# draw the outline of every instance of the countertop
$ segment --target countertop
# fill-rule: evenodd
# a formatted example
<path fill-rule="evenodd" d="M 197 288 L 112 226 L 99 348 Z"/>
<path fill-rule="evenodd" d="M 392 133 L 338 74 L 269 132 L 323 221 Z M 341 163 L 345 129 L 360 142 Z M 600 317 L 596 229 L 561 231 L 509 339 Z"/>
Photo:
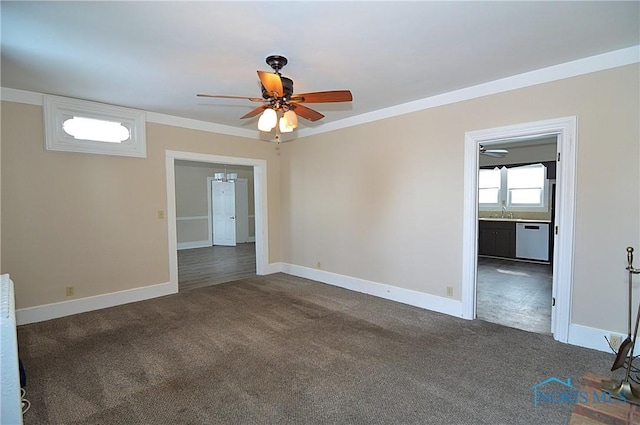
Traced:
<path fill-rule="evenodd" d="M 479 218 L 480 221 L 494 221 L 515 222 L 536 223 L 551 223 L 551 220 L 537 219 L 532 219 L 510 218 L 501 218 L 497 217 L 499 218 Z"/>

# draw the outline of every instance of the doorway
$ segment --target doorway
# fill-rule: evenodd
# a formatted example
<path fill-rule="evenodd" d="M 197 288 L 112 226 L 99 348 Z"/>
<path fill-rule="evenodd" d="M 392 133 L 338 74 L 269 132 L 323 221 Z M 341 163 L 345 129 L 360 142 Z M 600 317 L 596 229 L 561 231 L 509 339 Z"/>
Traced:
<path fill-rule="evenodd" d="M 476 317 L 486 321 L 541 334 L 551 334 L 552 291 L 553 275 L 552 258 L 553 240 L 550 231 L 554 224 L 554 187 L 556 174 L 557 136 L 542 135 L 520 140 L 491 144 L 491 150 L 481 150 L 479 159 L 478 182 L 479 203 L 478 208 L 479 224 L 476 294 Z"/>
<path fill-rule="evenodd" d="M 575 138 L 577 122 L 576 117 L 561 118 L 470 132 L 465 133 L 464 194 L 462 301 L 462 317 L 475 320 L 477 313 L 478 237 L 479 229 L 478 186 L 479 150 L 481 144 L 487 147 L 508 141 L 514 143 L 524 143 L 534 137 L 557 136 L 557 191 L 554 217 L 553 236 L 554 240 L 552 292 L 551 333 L 556 340 L 568 343 L 573 273 L 576 160 Z"/>
<path fill-rule="evenodd" d="M 176 196 L 176 161 L 188 161 L 212 164 L 224 164 L 250 167 L 253 169 L 254 215 L 253 221 L 255 230 L 254 237 L 255 242 L 251 242 L 255 265 L 254 274 L 261 275 L 268 273 L 268 231 L 267 222 L 266 160 L 262 160 L 250 158 L 230 157 L 186 152 L 166 151 L 165 157 L 167 196 L 167 206 L 169 265 L 170 282 L 175 292 L 179 292 L 178 273 L 178 250 Z M 213 235 L 209 228 L 209 236 Z"/>
<path fill-rule="evenodd" d="M 175 161 L 175 171 L 178 253 L 178 282 L 180 291 L 189 290 L 256 276 L 256 261 L 254 237 L 254 203 L 253 167 L 188 161 Z"/>

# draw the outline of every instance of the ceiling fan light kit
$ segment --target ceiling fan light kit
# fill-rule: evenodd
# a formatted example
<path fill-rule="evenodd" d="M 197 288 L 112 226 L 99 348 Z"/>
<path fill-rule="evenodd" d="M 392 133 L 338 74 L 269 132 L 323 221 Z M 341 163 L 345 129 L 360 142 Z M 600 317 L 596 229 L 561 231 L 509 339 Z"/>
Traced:
<path fill-rule="evenodd" d="M 284 116 L 280 118 L 279 123 L 279 129 L 281 133 L 285 133 L 292 132 L 294 129 L 294 127 L 291 127 L 288 123 Z"/>
<path fill-rule="evenodd" d="M 276 126 L 278 120 L 277 118 L 277 114 L 275 110 L 270 108 L 266 108 L 260 117 L 258 123 L 258 128 L 260 131 L 269 132 Z"/>
<path fill-rule="evenodd" d="M 294 111 L 290 110 L 286 111 L 283 115 L 283 117 L 286 122 L 287 126 L 293 129 L 295 129 L 298 125 L 298 121 L 297 116 Z"/>
<path fill-rule="evenodd" d="M 281 75 L 280 70 L 289 62 L 285 57 L 278 55 L 271 55 L 266 58 L 266 62 L 275 72 L 257 71 L 261 84 L 262 98 L 236 96 L 200 94 L 196 96 L 233 99 L 244 99 L 254 102 L 263 102 L 263 104 L 244 115 L 241 119 L 251 118 L 261 114 L 258 123 L 258 130 L 265 132 L 271 132 L 276 127 L 276 138 L 279 139 L 277 132 L 285 133 L 292 132 L 298 125 L 298 116 L 313 122 L 323 118 L 322 114 L 301 104 L 306 103 L 346 102 L 354 100 L 350 90 L 341 90 L 293 94 L 293 80 Z"/>

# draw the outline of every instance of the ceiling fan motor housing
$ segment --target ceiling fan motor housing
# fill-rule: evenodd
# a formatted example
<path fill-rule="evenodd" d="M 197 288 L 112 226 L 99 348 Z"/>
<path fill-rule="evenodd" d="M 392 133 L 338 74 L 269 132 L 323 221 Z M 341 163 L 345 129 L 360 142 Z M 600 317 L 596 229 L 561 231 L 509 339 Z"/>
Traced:
<path fill-rule="evenodd" d="M 280 76 L 282 83 L 284 98 L 288 99 L 292 96 L 293 92 L 293 80 L 286 77 Z M 270 94 L 261 83 L 262 94 L 263 98 L 268 99 L 272 98 L 271 92 Z"/>

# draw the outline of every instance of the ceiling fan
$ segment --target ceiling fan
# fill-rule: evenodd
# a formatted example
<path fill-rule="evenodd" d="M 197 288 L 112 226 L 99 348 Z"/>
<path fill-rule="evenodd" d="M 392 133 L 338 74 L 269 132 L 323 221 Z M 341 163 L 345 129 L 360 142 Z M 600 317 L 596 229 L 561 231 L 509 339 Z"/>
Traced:
<path fill-rule="evenodd" d="M 338 90 L 293 94 L 293 80 L 281 75 L 280 70 L 289 62 L 284 56 L 273 55 L 266 57 L 266 62 L 275 72 L 257 71 L 261 83 L 262 97 L 252 97 L 204 94 L 196 94 L 200 97 L 234 99 L 243 99 L 255 102 L 262 102 L 262 104 L 241 117 L 241 119 L 251 118 L 262 113 L 258 123 L 259 130 L 269 132 L 276 127 L 276 139 L 279 140 L 278 129 L 282 133 L 290 132 L 297 127 L 297 120 L 298 116 L 313 122 L 322 119 L 324 115 L 301 104 L 308 103 L 346 102 L 353 100 L 352 93 L 348 90 Z"/>
<path fill-rule="evenodd" d="M 486 149 L 483 145 L 479 145 L 480 154 L 492 157 L 499 158 L 503 158 L 508 154 L 508 150 L 504 149 Z"/>

